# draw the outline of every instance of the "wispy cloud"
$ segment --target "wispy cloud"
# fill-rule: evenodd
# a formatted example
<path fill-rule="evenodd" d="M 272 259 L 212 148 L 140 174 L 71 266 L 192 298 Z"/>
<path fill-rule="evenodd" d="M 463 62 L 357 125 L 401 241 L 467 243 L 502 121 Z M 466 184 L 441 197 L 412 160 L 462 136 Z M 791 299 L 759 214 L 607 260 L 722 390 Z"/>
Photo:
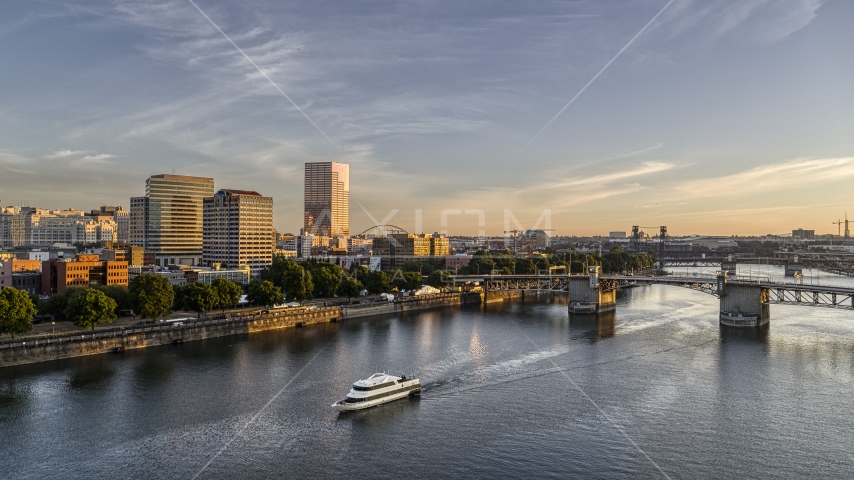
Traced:
<path fill-rule="evenodd" d="M 792 193 L 854 178 L 854 156 L 843 158 L 811 159 L 801 159 L 755 167 L 729 175 L 684 181 L 678 181 L 670 193 L 680 199 L 689 199 L 719 197 L 740 197 L 760 194 L 764 192 L 781 191 L 791 191 Z"/>
<path fill-rule="evenodd" d="M 688 34 L 695 35 L 699 34 L 708 41 L 715 41 L 727 35 L 737 32 L 745 39 L 762 43 L 772 43 L 780 41 L 810 24 L 816 18 L 816 12 L 825 0 L 700 0 L 688 0 L 677 4 L 669 13 L 673 20 L 672 35 Z"/>

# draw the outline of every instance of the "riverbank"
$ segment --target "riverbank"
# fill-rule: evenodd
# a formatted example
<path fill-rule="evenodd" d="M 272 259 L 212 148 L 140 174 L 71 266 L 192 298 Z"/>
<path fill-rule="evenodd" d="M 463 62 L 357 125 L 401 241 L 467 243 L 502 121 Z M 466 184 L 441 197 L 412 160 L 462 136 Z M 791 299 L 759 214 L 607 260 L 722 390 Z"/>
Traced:
<path fill-rule="evenodd" d="M 141 326 L 119 327 L 90 332 L 84 331 L 60 333 L 0 342 L 0 367 L 28 364 L 89 355 L 124 352 L 125 350 L 195 341 L 224 336 L 245 334 L 283 328 L 297 328 L 308 325 L 427 309 L 478 303 L 482 301 L 481 294 L 449 293 L 405 298 L 392 302 L 325 307 L 296 308 L 279 310 L 261 310 L 230 316 L 218 315 L 213 318 Z"/>

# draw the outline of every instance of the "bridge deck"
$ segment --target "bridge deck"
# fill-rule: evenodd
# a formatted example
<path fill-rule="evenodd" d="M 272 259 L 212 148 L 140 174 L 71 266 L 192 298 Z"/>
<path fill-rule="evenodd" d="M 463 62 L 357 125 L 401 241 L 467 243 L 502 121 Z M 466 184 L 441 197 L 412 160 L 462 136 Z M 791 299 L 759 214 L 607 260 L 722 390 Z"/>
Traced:
<path fill-rule="evenodd" d="M 733 276 L 725 278 L 725 286 L 747 286 L 768 290 L 768 303 L 786 304 L 854 309 L 854 288 L 846 287 L 815 285 L 787 282 L 774 282 L 762 277 L 740 277 Z M 589 279 L 588 275 L 485 275 L 456 277 L 455 282 L 482 282 L 486 291 L 515 290 L 568 291 L 570 279 Z M 650 276 L 604 275 L 599 277 L 599 289 L 610 290 L 641 284 L 655 284 L 670 285 L 689 288 L 719 297 L 721 284 L 717 275 L 671 276 Z"/>

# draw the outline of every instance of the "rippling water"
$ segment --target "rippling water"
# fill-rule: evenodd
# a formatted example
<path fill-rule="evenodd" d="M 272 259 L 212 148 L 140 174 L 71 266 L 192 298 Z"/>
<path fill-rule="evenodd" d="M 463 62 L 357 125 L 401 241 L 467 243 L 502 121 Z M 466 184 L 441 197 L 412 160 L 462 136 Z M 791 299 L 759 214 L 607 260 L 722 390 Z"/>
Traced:
<path fill-rule="evenodd" d="M 721 330 L 717 318 L 717 298 L 676 287 L 652 286 L 622 292 L 615 316 L 569 318 L 562 296 L 485 307 L 454 308 L 226 338 L 0 370 L 0 477 L 18 478 L 191 478 L 201 471 L 200 478 L 328 478 L 333 477 L 404 478 L 584 477 L 762 478 L 851 477 L 854 467 L 854 424 L 852 390 L 854 375 L 854 312 L 773 304 L 768 330 Z M 424 385 L 423 396 L 356 413 L 337 414 L 329 405 L 345 395 L 351 382 L 380 370 L 418 375 Z M 853 279 L 835 277 L 830 283 L 850 285 Z"/>

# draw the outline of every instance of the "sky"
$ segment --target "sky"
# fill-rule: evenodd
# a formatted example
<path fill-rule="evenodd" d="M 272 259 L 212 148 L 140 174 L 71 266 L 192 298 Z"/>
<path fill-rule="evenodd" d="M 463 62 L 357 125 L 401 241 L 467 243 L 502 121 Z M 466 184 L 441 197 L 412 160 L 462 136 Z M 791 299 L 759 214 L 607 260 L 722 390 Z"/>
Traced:
<path fill-rule="evenodd" d="M 351 164 L 351 234 L 381 222 L 414 231 L 501 235 L 505 229 L 552 228 L 556 235 L 592 235 L 639 226 L 667 225 L 671 235 L 783 234 L 797 227 L 835 234 L 833 222 L 854 210 L 854 2 L 839 0 L 432 1 L 116 0 L 3 0 L 0 11 L 0 204 L 89 209 L 105 204 L 129 205 L 130 196 L 142 196 L 147 176 L 168 173 L 214 177 L 216 188 L 250 189 L 275 198 L 275 228 L 296 233 L 302 225 L 303 163 L 332 160 Z"/>

